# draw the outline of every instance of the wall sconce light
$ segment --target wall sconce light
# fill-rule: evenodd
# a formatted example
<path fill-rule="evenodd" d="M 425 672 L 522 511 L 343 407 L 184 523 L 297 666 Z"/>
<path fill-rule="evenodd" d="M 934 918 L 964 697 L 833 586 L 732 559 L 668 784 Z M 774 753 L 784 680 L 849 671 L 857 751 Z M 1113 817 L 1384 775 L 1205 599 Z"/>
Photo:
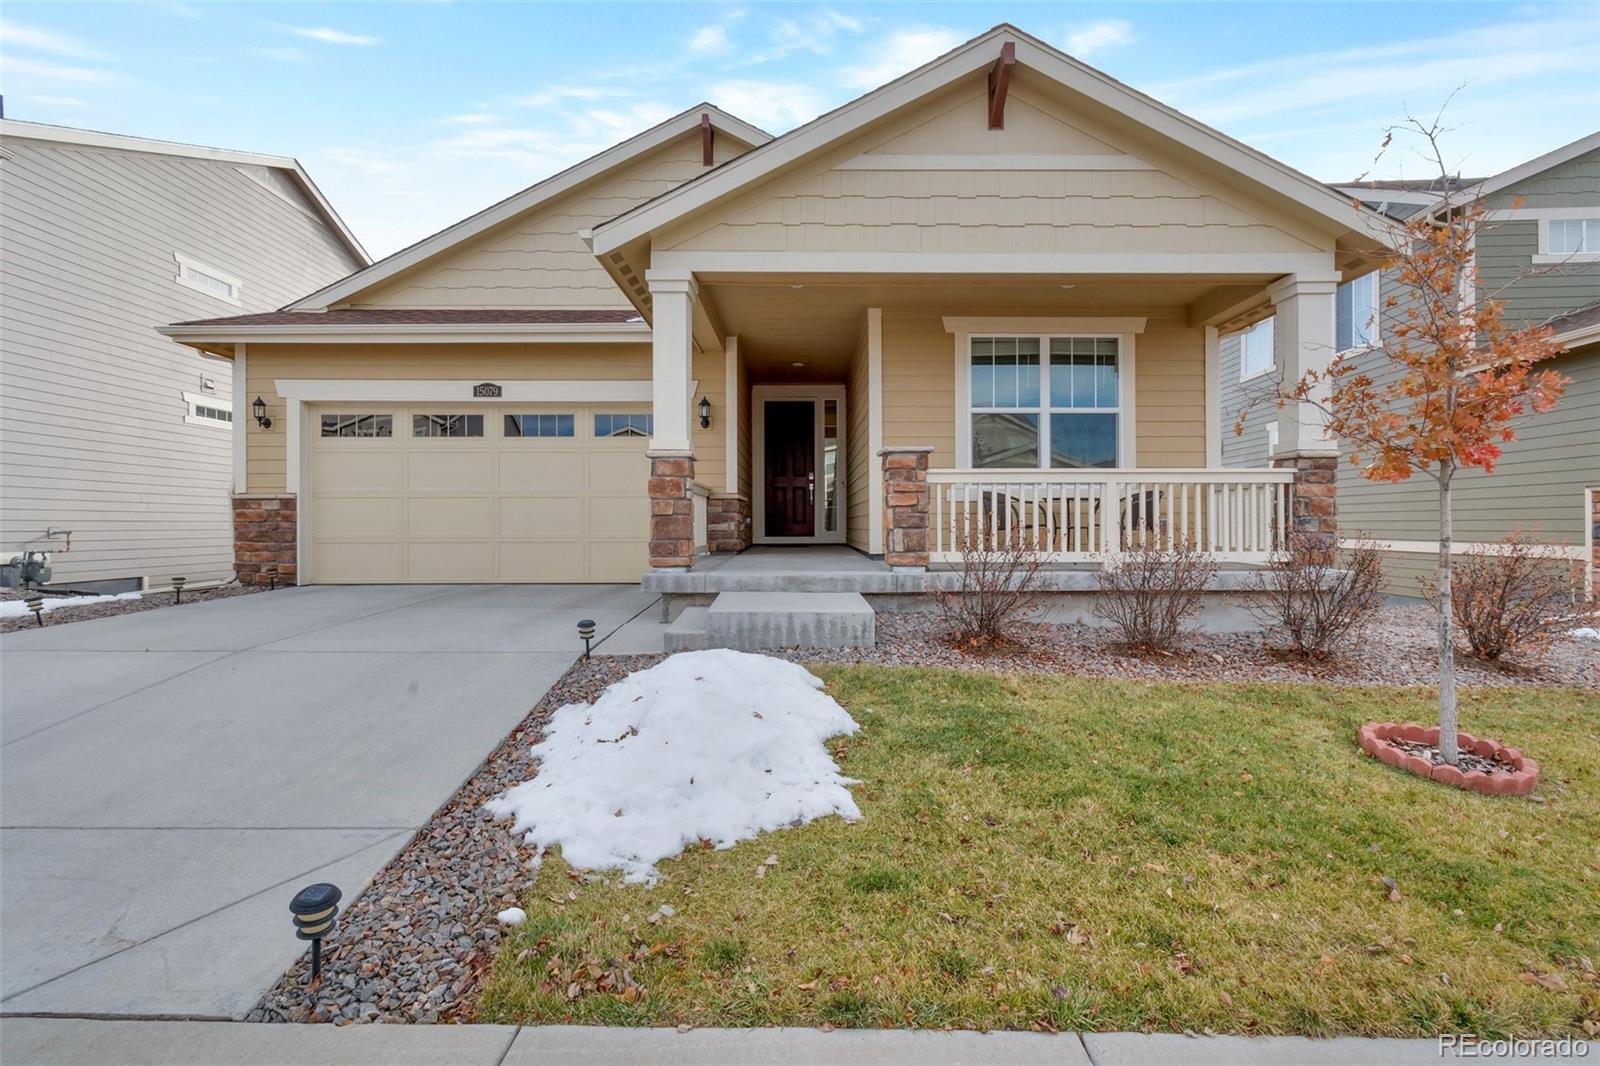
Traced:
<path fill-rule="evenodd" d="M 328 883 L 317 883 L 302 889 L 293 897 L 289 905 L 298 938 L 312 942 L 312 956 L 310 982 L 315 982 L 321 974 L 321 946 L 323 938 L 331 934 L 337 920 L 338 903 L 343 895 L 336 886 Z"/>
<path fill-rule="evenodd" d="M 259 394 L 252 404 L 252 412 L 260 428 L 265 429 L 271 429 L 272 421 L 266 414 L 267 408 L 264 400 Z"/>
<path fill-rule="evenodd" d="M 709 429 L 711 425 L 711 405 L 708 398 L 702 397 L 699 402 L 698 408 L 700 421 L 700 425 L 702 429 Z"/>
<path fill-rule="evenodd" d="M 577 624 L 578 635 L 585 643 L 584 661 L 588 661 L 590 657 L 590 648 L 592 639 L 595 634 L 595 622 L 591 619 L 582 619 Z"/>

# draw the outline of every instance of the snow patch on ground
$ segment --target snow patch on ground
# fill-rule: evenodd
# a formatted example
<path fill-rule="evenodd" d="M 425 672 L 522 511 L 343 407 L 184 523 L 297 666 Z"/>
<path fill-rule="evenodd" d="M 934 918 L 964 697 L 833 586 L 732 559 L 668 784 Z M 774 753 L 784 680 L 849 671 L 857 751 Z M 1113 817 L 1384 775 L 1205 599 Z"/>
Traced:
<path fill-rule="evenodd" d="M 760 833 L 836 814 L 855 821 L 861 814 L 824 742 L 829 737 L 856 732 L 860 727 L 837 702 L 821 691 L 824 684 L 797 663 L 724 649 L 680 653 L 608 687 L 593 704 L 570 704 L 554 712 L 541 742 L 530 750 L 539 765 L 537 776 L 486 803 L 495 818 L 515 819 L 513 829 L 541 851 L 559 845 L 565 860 L 576 868 L 621 871 L 625 881 L 654 883 L 656 864 L 705 839 L 721 850 Z"/>
<path fill-rule="evenodd" d="M 1600 629 L 1589 627 L 1583 627 L 1570 631 L 1569 636 L 1580 639 L 1596 640 L 1600 640 Z"/>
<path fill-rule="evenodd" d="M 500 923 L 514 927 L 523 924 L 527 916 L 523 908 L 512 907 L 498 912 L 496 917 Z"/>
<path fill-rule="evenodd" d="M 77 596 L 46 596 L 43 600 L 43 613 L 47 614 L 58 609 L 79 607 L 94 604 L 141 599 L 142 593 L 135 591 L 121 594 Z M 0 601 L 0 619 L 26 616 L 31 614 L 24 599 L 9 599 Z"/>

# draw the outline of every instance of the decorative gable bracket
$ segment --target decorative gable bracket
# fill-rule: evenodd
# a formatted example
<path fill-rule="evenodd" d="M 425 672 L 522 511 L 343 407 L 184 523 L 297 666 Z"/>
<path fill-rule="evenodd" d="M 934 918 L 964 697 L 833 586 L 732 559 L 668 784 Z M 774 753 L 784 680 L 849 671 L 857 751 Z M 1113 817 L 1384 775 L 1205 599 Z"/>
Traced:
<path fill-rule="evenodd" d="M 711 167 L 714 162 L 714 131 L 709 113 L 702 113 L 700 117 L 700 126 L 702 153 L 702 166 Z"/>
<path fill-rule="evenodd" d="M 1004 128 L 1004 112 L 1012 69 L 1016 63 L 1014 42 L 1003 43 L 1000 55 L 988 74 L 988 128 L 992 130 Z"/>

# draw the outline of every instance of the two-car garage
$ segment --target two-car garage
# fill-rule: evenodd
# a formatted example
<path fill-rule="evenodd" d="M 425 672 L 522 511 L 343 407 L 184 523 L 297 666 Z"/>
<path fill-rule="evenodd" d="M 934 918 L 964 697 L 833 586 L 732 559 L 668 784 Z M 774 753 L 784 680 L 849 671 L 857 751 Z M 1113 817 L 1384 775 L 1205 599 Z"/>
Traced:
<path fill-rule="evenodd" d="M 623 403 L 596 405 L 406 405 L 333 402 L 305 407 L 306 491 L 302 501 L 303 579 L 318 583 L 633 582 L 646 570 L 649 521 L 647 441 L 651 431 L 647 406 Z"/>

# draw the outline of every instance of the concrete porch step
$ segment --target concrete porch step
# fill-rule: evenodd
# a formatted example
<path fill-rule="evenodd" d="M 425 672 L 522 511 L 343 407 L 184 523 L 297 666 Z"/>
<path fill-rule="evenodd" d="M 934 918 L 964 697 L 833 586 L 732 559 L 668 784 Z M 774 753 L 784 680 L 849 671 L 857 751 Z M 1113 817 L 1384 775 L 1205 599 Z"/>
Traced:
<path fill-rule="evenodd" d="M 726 648 L 749 651 L 791 648 L 869 648 L 875 645 L 875 616 L 872 608 L 859 593 L 779 592 L 720 592 L 709 607 L 686 607 L 664 633 L 666 652 L 712 648 Z"/>

